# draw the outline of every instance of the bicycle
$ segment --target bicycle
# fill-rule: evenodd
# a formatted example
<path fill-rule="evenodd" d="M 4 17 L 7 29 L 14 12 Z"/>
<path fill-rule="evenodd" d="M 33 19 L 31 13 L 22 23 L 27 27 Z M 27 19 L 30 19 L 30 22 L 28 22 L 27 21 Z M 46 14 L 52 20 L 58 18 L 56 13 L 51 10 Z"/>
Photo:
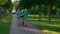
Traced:
<path fill-rule="evenodd" d="M 27 26 L 25 19 L 22 17 L 21 16 L 22 20 L 22 26 Z"/>
<path fill-rule="evenodd" d="M 17 17 L 17 26 L 21 25 L 20 24 L 20 17 Z"/>

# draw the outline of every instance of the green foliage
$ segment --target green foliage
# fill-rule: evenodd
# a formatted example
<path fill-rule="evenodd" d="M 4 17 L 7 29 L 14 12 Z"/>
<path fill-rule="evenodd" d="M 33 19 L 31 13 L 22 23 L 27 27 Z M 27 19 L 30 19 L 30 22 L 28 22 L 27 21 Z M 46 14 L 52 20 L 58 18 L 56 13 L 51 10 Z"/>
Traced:
<path fill-rule="evenodd" d="M 48 7 L 49 9 L 48 5 L 51 5 L 51 9 L 52 9 L 51 13 L 55 13 L 56 15 L 56 11 L 55 10 L 58 8 L 60 8 L 60 0 L 21 0 L 19 4 L 20 7 L 23 8 L 28 8 L 32 11 L 30 11 L 32 15 L 33 13 L 37 14 L 35 12 L 40 13 L 37 11 L 41 11 L 44 15 L 47 14 L 48 14 Z M 52 8 L 55 7 L 54 9 L 55 9 L 54 11 Z M 38 4 L 38 8 L 37 6 Z M 32 7 L 33 7 L 33 8 L 32 9 Z M 34 10 L 35 10 L 36 11 L 34 11 Z"/>
<path fill-rule="evenodd" d="M 11 0 L 9 0 L 3 5 L 1 6 L 8 9 L 13 6 L 12 5 L 12 4 Z"/>
<path fill-rule="evenodd" d="M 5 4 L 8 0 L 0 0 L 0 6 Z"/>
<path fill-rule="evenodd" d="M 20 4 L 18 4 L 24 7 L 22 8 L 28 8 L 32 5 L 30 1 L 31 0 L 21 0 Z"/>

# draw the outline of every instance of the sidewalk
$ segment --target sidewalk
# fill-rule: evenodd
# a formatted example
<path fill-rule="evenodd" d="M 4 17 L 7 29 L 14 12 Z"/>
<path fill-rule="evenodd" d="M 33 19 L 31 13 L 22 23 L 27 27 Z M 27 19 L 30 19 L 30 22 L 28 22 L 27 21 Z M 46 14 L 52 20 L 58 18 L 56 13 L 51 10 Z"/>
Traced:
<path fill-rule="evenodd" d="M 17 27 L 17 16 L 15 15 L 13 15 L 11 26 L 9 34 L 45 34 L 43 32 L 31 24 L 27 24 L 29 25 L 26 27 L 21 26 Z"/>

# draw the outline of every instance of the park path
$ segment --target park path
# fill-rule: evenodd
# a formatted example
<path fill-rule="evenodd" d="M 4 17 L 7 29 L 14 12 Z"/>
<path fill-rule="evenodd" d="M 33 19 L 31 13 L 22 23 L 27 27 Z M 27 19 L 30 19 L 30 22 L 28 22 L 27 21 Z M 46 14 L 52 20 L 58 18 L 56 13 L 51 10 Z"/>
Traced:
<path fill-rule="evenodd" d="M 30 25 L 29 22 L 27 27 L 19 26 L 18 28 L 17 23 L 17 16 L 15 15 L 13 15 L 11 26 L 9 34 L 45 34 L 41 31 L 43 30 L 40 30 L 31 24 Z"/>

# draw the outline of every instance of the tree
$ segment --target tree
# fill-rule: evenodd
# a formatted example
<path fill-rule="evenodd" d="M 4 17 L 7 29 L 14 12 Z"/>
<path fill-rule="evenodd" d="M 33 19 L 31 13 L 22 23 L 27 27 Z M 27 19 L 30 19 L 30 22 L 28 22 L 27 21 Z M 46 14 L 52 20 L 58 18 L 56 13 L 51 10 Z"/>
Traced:
<path fill-rule="evenodd" d="M 9 0 L 0 0 L 0 18 L 2 14 L 2 5 L 3 5 Z"/>
<path fill-rule="evenodd" d="M 9 0 L 0 0 L 0 8 L 1 6 L 2 5 L 3 5 Z"/>
<path fill-rule="evenodd" d="M 7 9 L 10 9 L 8 8 L 12 7 L 12 3 L 11 0 L 9 0 L 3 5 L 1 6 Z"/>
<path fill-rule="evenodd" d="M 57 5 L 57 3 L 59 3 L 60 2 L 60 0 L 50 0 L 48 1 L 48 14 L 49 14 L 49 20 L 48 23 L 51 23 L 51 11 L 52 11 L 52 7 L 53 7 L 53 5 Z M 55 3 L 56 3 L 56 4 Z M 58 5 L 59 5 L 59 4 Z"/>
<path fill-rule="evenodd" d="M 35 9 L 37 4 L 40 7 L 38 8 L 39 10 L 38 11 L 40 11 L 40 9 L 44 8 L 44 7 L 41 7 L 41 5 L 44 5 L 47 9 L 45 9 L 45 10 L 47 10 L 46 12 L 45 11 L 43 11 L 43 13 L 47 13 L 47 11 L 48 11 L 48 23 L 51 23 L 51 14 L 53 12 L 52 8 L 55 6 L 58 8 L 60 7 L 60 3 L 59 2 L 60 2 L 60 0 L 21 0 L 20 4 L 23 5 L 23 7 L 27 8 L 28 7 L 31 8 L 33 5 L 35 10 L 37 10 Z M 40 17 L 39 17 L 39 20 L 40 20 Z M 48 8 L 46 6 L 48 6 Z M 36 12 L 34 11 L 34 13 Z M 41 15 L 38 15 L 41 16 Z M 35 16 L 35 14 L 34 15 Z M 43 9 L 44 10 L 44 9 Z M 48 9 L 48 10 L 47 9 Z"/>
<path fill-rule="evenodd" d="M 7 15 L 7 8 L 8 10 L 12 7 L 12 3 L 11 0 L 1 0 L 0 3 L 0 9 L 1 7 L 0 11 L 0 15 L 4 16 Z"/>

